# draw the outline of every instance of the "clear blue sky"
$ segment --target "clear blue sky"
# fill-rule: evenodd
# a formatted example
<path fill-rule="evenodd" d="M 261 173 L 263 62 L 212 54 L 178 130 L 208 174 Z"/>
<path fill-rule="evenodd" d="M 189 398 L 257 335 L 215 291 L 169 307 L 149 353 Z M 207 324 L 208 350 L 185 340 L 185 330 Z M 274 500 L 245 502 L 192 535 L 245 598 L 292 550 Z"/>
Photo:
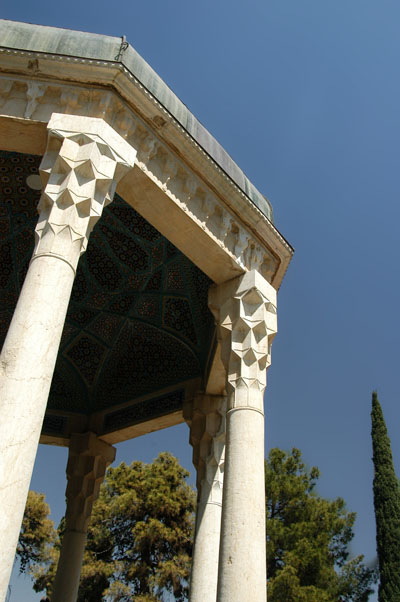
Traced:
<path fill-rule="evenodd" d="M 375 558 L 375 528 L 372 501 L 372 471 L 370 433 L 370 400 L 373 387 L 378 390 L 392 442 L 395 464 L 399 466 L 400 381 L 398 377 L 400 288 L 398 271 L 400 99 L 399 59 L 400 55 L 400 4 L 393 0 L 233 0 L 164 0 L 104 2 L 70 0 L 62 4 L 52 1 L 2 0 L 1 17 L 113 35 L 124 35 L 221 143 L 273 205 L 276 225 L 297 250 L 279 294 L 279 333 L 275 341 L 266 398 L 267 446 L 300 447 L 308 465 L 318 465 L 322 473 L 318 492 L 330 498 L 341 496 L 358 515 L 353 554 L 364 553 L 369 562 Z M 189 468 L 191 453 L 186 426 L 118 446 L 118 460 L 151 459 L 162 449 L 170 449 Z M 45 492 L 57 518 L 63 513 L 65 450 L 40 448 L 32 487 Z M 24 602 L 37 598 L 27 594 L 20 579 L 15 582 L 11 602 Z"/>

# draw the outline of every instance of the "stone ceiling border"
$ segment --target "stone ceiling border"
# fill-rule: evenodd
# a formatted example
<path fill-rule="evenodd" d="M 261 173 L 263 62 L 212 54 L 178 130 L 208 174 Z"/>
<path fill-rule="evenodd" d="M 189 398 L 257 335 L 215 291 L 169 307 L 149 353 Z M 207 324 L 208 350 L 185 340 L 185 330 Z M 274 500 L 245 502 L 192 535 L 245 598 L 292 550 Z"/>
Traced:
<path fill-rule="evenodd" d="M 195 378 L 146 394 L 117 406 L 88 415 L 73 413 L 61 410 L 47 409 L 39 443 L 63 446 L 68 446 L 71 433 L 78 432 L 92 431 L 109 443 L 114 444 L 168 427 L 184 423 L 183 407 L 191 402 L 200 385 L 200 378 Z M 118 422 L 118 418 L 126 415 L 129 419 Z M 137 408 L 145 411 L 136 413 Z M 114 423 L 113 417 L 117 419 Z"/>

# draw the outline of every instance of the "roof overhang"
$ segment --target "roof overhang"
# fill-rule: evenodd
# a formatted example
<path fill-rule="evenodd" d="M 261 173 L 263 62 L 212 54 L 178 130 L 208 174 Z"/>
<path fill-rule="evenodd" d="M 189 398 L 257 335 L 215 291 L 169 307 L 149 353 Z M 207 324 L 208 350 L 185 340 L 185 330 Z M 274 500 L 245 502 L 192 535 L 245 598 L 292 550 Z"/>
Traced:
<path fill-rule="evenodd" d="M 169 238 L 216 282 L 225 281 L 253 267 L 264 271 L 264 275 L 278 290 L 294 250 L 272 224 L 272 211 L 270 203 L 251 183 L 227 153 L 134 49 L 121 38 L 0 20 L 0 34 L 2 42 L 0 49 L 0 106 L 2 138 L 6 149 L 39 154 L 44 153 L 47 122 L 52 111 L 101 116 L 131 143 L 138 146 L 138 166 L 120 184 L 118 189 L 121 195 Z M 174 190 L 175 208 L 166 195 L 171 176 L 160 176 L 160 166 L 153 165 L 160 156 L 172 174 L 182 180 L 182 199 Z M 197 183 L 201 183 L 200 203 L 207 205 L 197 217 L 192 205 L 187 212 L 196 218 L 190 223 L 182 214 L 182 206 L 200 190 Z M 220 260 L 216 261 L 214 252 L 208 266 L 205 251 L 210 243 L 210 233 L 212 245 L 220 237 L 215 251 Z M 138 188 L 147 192 L 147 198 L 141 202 L 130 198 Z M 169 225 L 160 216 L 160 208 L 167 208 L 173 219 Z M 183 229 L 188 233 L 189 242 L 185 244 L 175 234 Z M 198 250 L 194 253 L 191 242 L 195 233 Z M 171 167 L 171 156 L 176 164 Z"/>

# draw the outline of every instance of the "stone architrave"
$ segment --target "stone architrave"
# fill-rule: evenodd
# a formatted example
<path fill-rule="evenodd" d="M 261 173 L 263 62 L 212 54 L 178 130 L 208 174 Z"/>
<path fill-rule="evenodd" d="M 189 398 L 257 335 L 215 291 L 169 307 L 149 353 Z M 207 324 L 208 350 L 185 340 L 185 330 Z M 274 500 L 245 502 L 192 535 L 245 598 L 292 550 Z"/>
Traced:
<path fill-rule="evenodd" d="M 100 439 L 93 433 L 74 434 L 71 438 L 69 448 L 69 457 L 66 471 L 68 482 L 66 492 L 66 526 L 55 580 L 53 593 L 51 598 L 52 602 L 76 602 L 79 586 L 81 567 L 86 540 L 86 536 L 93 505 L 98 496 L 101 484 L 104 478 L 107 466 L 114 461 L 116 449 Z"/>
<path fill-rule="evenodd" d="M 101 119 L 77 116 L 53 114 L 48 125 L 48 144 L 40 169 L 44 189 L 39 204 L 39 219 L 36 230 L 36 245 L 0 357 L 0 542 L 0 600 L 5 597 L 14 558 L 17 541 L 59 345 L 79 256 L 85 251 L 89 236 L 105 205 L 111 201 L 118 181 L 134 165 L 136 151 Z"/>
<path fill-rule="evenodd" d="M 216 602 L 218 575 L 218 562 L 220 537 L 225 445 L 225 422 L 227 399 L 223 396 L 217 396 L 202 394 L 198 394 L 195 398 L 186 419 L 190 427 L 190 442 L 193 448 L 193 463 L 196 469 L 197 477 L 197 501 L 195 537 L 190 586 L 190 602 Z"/>
<path fill-rule="evenodd" d="M 217 602 L 242 602 L 246 600 L 261 602 L 266 601 L 266 548 L 265 515 L 264 448 L 264 427 L 263 396 L 266 384 L 266 370 L 270 363 L 270 347 L 277 330 L 276 291 L 259 273 L 252 271 L 241 277 L 210 289 L 209 305 L 216 318 L 218 334 L 221 346 L 221 358 L 227 373 L 228 406 L 226 419 L 227 431 L 218 586 Z"/>

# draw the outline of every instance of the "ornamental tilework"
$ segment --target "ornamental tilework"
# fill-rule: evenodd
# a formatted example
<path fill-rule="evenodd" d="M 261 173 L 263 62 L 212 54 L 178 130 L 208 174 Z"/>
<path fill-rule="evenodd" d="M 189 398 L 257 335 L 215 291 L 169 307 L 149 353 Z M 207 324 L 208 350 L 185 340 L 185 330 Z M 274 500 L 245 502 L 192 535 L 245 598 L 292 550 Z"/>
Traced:
<path fill-rule="evenodd" d="M 137 295 L 136 293 L 124 293 L 116 299 L 111 301 L 108 306 L 108 309 L 113 312 L 124 315 L 128 315 L 133 305 Z"/>
<path fill-rule="evenodd" d="M 159 323 L 160 319 L 160 300 L 158 295 L 154 294 L 141 294 L 135 306 L 134 311 L 134 315 L 141 319 L 155 323 Z"/>
<path fill-rule="evenodd" d="M 159 232 L 154 228 L 141 216 L 137 213 L 131 214 L 131 208 L 126 204 L 117 203 L 112 209 L 112 213 L 119 221 L 127 229 L 134 235 L 151 243 L 155 242 L 162 238 Z"/>
<path fill-rule="evenodd" d="M 122 326 L 125 318 L 110 313 L 100 312 L 90 325 L 90 331 L 108 346 L 112 346 L 114 340 Z"/>
<path fill-rule="evenodd" d="M 2 266 L 0 274 L 0 287 L 6 288 L 12 275 L 13 271 L 12 251 L 11 242 L 7 241 L 0 245 L 0 259 Z"/>
<path fill-rule="evenodd" d="M 170 297 L 164 297 L 163 314 L 163 323 L 164 327 L 180 334 L 189 341 L 197 343 L 196 334 L 191 316 L 189 302 L 185 299 Z"/>
<path fill-rule="evenodd" d="M 100 224 L 99 228 L 106 238 L 111 249 L 118 260 L 134 271 L 145 271 L 148 267 L 149 259 L 147 253 L 133 240 L 128 236 L 123 233 L 113 231 L 105 225 Z"/>
<path fill-rule="evenodd" d="M 67 387 L 66 379 L 63 379 L 60 375 L 59 371 L 56 370 L 52 381 L 52 387 L 53 395 L 57 395 L 57 396 L 65 398 L 67 394 L 68 396 L 69 391 Z"/>
<path fill-rule="evenodd" d="M 152 250 L 152 259 L 153 267 L 156 267 L 162 263 L 164 254 L 164 241 L 161 241 L 160 243 L 155 246 Z"/>
<path fill-rule="evenodd" d="M 145 287 L 146 292 L 147 291 L 159 291 L 162 285 L 162 281 L 163 273 L 161 268 L 151 276 L 148 281 Z"/>
<path fill-rule="evenodd" d="M 137 402 L 132 405 L 110 413 L 105 416 L 104 425 L 105 431 L 111 431 L 128 426 L 141 423 L 149 419 L 165 415 L 182 409 L 184 398 L 184 390 L 179 390 L 151 400 L 151 405 L 147 401 Z"/>
<path fill-rule="evenodd" d="M 88 413 L 132 400 L 141 395 L 194 378 L 203 376 L 215 323 L 206 303 L 211 281 L 149 223 L 116 194 L 92 232 L 87 250 L 79 261 L 48 404 L 49 409 Z M 38 172 L 40 157 L 0 151 L 0 341 L 2 345 L 32 253 L 40 192 L 27 186 L 27 177 Z"/>
<path fill-rule="evenodd" d="M 81 263 L 79 263 L 78 266 L 72 291 L 71 298 L 72 301 L 83 302 L 88 292 L 88 286 L 85 273 L 83 271 Z"/>
<path fill-rule="evenodd" d="M 71 360 L 77 370 L 85 380 L 89 386 L 93 385 L 95 378 L 100 366 L 106 355 L 107 351 L 104 345 L 101 344 L 92 338 L 86 335 L 82 335 L 74 340 L 74 341 L 64 355 Z"/>
<path fill-rule="evenodd" d="M 48 406 L 49 409 L 72 412 L 83 413 L 82 408 L 89 408 L 89 389 L 86 382 L 75 368 L 72 362 L 60 353 L 58 357 L 51 387 L 51 393 Z"/>
<path fill-rule="evenodd" d="M 76 306 L 76 307 L 72 306 L 69 311 L 69 320 L 79 327 L 83 327 L 88 324 L 97 316 L 98 312 L 95 310 L 89 307 Z"/>
<path fill-rule="evenodd" d="M 10 313 L 6 311 L 0 311 L 0 346 L 2 346 L 6 336 L 8 327 L 10 320 Z"/>
<path fill-rule="evenodd" d="M 52 415 L 50 414 L 45 417 L 43 424 L 42 432 L 49 435 L 61 435 L 64 433 L 67 421 L 65 417 L 56 415 Z"/>
<path fill-rule="evenodd" d="M 61 349 L 63 349 L 72 342 L 73 339 L 77 337 L 80 331 L 80 330 L 69 321 L 65 323 L 61 339 L 60 345 Z"/>
<path fill-rule="evenodd" d="M 185 288 L 185 284 L 180 267 L 178 260 L 177 262 L 170 265 L 168 265 L 166 272 L 166 291 L 184 292 Z"/>
<path fill-rule="evenodd" d="M 100 245 L 88 245 L 88 247 L 85 255 L 90 273 L 95 279 L 100 287 L 104 290 L 111 292 L 118 288 L 120 286 L 122 278 L 118 268 L 118 263 L 105 252 L 103 250 Z"/>
<path fill-rule="evenodd" d="M 96 392 L 97 409 L 129 401 L 125 393 L 128 389 L 132 399 L 168 387 L 178 382 L 197 377 L 201 374 L 201 368 L 198 360 L 194 353 L 189 348 L 176 338 L 151 325 L 136 321 L 127 321 L 116 342 L 114 352 L 107 363 L 103 368 L 103 375 L 101 383 Z"/>

